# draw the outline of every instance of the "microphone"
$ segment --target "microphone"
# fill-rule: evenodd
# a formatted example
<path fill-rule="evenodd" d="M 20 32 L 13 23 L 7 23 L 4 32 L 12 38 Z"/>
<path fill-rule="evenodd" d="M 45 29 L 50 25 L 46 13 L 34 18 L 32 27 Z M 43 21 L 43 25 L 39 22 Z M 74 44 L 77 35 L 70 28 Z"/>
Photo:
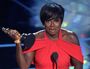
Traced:
<path fill-rule="evenodd" d="M 51 57 L 52 62 L 55 62 L 56 64 L 58 57 L 58 53 L 57 52 L 53 52 L 51 56 Z"/>
<path fill-rule="evenodd" d="M 53 52 L 51 56 L 51 60 L 53 63 L 53 69 L 54 69 L 54 62 L 56 65 L 56 69 L 57 69 L 57 65 L 58 53 L 57 52 Z"/>

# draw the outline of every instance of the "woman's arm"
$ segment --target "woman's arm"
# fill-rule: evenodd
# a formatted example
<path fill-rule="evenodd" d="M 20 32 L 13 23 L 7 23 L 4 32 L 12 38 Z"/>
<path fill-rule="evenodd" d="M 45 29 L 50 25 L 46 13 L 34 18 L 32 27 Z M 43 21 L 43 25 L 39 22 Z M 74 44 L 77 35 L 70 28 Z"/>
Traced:
<path fill-rule="evenodd" d="M 66 41 L 77 45 L 80 46 L 79 41 L 79 40 L 76 34 L 72 32 L 68 32 L 68 31 L 63 35 L 63 39 Z M 74 65 L 74 69 L 83 69 L 83 63 L 79 61 L 75 58 L 71 56 L 70 55 L 70 60 L 72 65 Z"/>
<path fill-rule="evenodd" d="M 83 69 L 83 63 L 79 61 L 73 57 L 71 55 L 71 64 L 74 65 L 74 69 Z M 71 40 L 71 42 L 79 46 L 80 46 L 79 40 L 76 34 L 75 33 L 71 33 L 73 34 L 69 34 L 71 35 L 69 36 Z"/>
<path fill-rule="evenodd" d="M 36 52 L 32 52 L 24 54 L 22 53 L 22 49 L 20 43 L 18 44 L 16 44 L 16 56 L 17 62 L 20 68 L 21 69 L 28 69 L 28 68 L 31 64 L 34 58 L 34 53 Z"/>
<path fill-rule="evenodd" d="M 74 67 L 74 69 L 83 69 L 83 63 L 82 63 L 76 59 L 72 57 L 71 58 L 71 63 Z"/>
<path fill-rule="evenodd" d="M 20 33 L 16 30 L 5 28 L 2 29 L 2 30 L 11 37 L 14 41 L 16 45 L 16 56 L 17 62 L 20 68 L 21 69 L 28 69 L 28 68 L 30 65 L 34 57 L 34 52 L 29 53 L 25 54 L 22 53 L 21 40 L 20 42 L 21 37 Z"/>

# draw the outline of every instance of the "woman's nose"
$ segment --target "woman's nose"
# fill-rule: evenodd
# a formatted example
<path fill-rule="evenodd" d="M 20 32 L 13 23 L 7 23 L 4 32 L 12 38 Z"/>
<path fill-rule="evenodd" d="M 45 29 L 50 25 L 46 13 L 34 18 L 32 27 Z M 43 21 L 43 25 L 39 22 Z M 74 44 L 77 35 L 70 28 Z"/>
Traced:
<path fill-rule="evenodd" d="M 54 22 L 52 20 L 50 26 L 54 26 Z"/>

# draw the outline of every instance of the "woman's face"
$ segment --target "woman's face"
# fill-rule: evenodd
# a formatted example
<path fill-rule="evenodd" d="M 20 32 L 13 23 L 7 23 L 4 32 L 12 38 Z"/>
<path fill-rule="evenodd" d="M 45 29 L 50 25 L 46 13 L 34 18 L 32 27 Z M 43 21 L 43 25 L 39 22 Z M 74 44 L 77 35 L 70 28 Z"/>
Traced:
<path fill-rule="evenodd" d="M 59 18 L 55 19 L 52 19 L 44 22 L 46 23 L 44 24 L 45 26 L 45 30 L 46 30 L 48 34 L 53 35 L 57 35 L 60 30 L 61 25 L 62 23 L 61 24 L 61 19 Z"/>

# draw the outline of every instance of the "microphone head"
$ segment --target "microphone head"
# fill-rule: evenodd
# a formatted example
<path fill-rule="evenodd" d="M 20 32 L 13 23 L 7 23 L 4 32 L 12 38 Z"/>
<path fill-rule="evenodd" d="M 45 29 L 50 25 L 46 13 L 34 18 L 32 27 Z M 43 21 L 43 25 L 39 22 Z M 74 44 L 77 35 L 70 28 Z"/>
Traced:
<path fill-rule="evenodd" d="M 58 53 L 57 52 L 53 52 L 51 56 L 51 61 L 53 62 L 57 62 L 58 57 Z"/>

